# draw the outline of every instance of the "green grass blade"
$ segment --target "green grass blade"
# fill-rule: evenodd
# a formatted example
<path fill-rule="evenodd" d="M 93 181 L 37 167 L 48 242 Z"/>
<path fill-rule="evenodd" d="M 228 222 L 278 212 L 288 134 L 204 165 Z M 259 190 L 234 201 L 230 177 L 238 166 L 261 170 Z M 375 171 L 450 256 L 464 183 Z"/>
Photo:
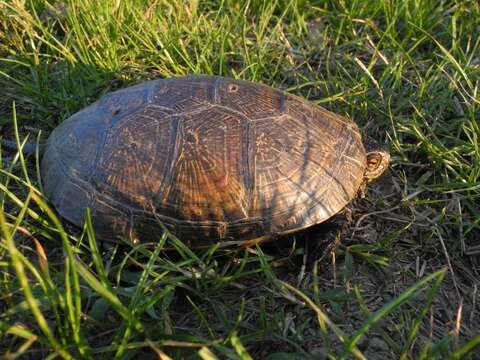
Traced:
<path fill-rule="evenodd" d="M 94 231 L 89 208 L 85 208 L 85 226 L 89 243 L 89 245 L 95 267 L 96 272 L 103 286 L 108 288 L 110 287 L 108 277 L 105 271 L 104 265 L 97 244 Z"/>
<path fill-rule="evenodd" d="M 253 360 L 251 356 L 250 356 L 242 343 L 236 333 L 232 333 L 230 337 L 230 341 L 235 350 L 242 360 Z"/>
<path fill-rule="evenodd" d="M 48 323 L 36 302 L 30 286 L 29 281 L 19 254 L 19 252 L 15 245 L 13 238 L 13 234 L 11 234 L 6 223 L 3 210 L 0 209 L 0 227 L 2 232 L 3 238 L 6 243 L 11 259 L 12 264 L 15 270 L 24 295 L 39 327 L 50 343 L 55 350 L 60 355 L 66 359 L 73 359 L 69 352 L 64 349 L 54 336 L 52 331 L 49 326 Z"/>
<path fill-rule="evenodd" d="M 42 198 L 32 192 L 32 198 L 36 203 L 46 214 L 53 223 L 59 234 L 62 241 L 63 248 L 65 251 L 65 272 L 64 276 L 65 292 L 65 301 L 68 321 L 71 327 L 72 333 L 72 337 L 78 347 L 80 354 L 88 357 L 88 345 L 81 328 L 82 308 L 80 286 L 74 255 L 73 249 L 69 241 L 66 233 L 58 218 Z"/>
<path fill-rule="evenodd" d="M 442 272 L 436 278 L 434 283 L 427 295 L 423 306 L 414 322 L 414 323 L 407 338 L 407 340 L 403 347 L 400 357 L 401 360 L 405 360 L 408 359 L 408 352 L 412 343 L 414 341 L 424 317 L 427 313 L 434 298 L 445 276 L 446 272 Z"/>
<path fill-rule="evenodd" d="M 76 268 L 79 274 L 89 286 L 97 292 L 101 296 L 107 300 L 117 312 L 120 315 L 125 319 L 128 320 L 130 319 L 130 313 L 127 307 L 123 305 L 117 296 L 111 291 L 103 286 L 103 285 L 90 271 L 86 266 L 82 264 L 79 259 L 76 264 Z"/>
<path fill-rule="evenodd" d="M 372 315 L 362 326 L 359 330 L 345 342 L 343 354 L 339 359 L 344 359 L 348 353 L 351 353 L 357 343 L 368 331 L 373 325 L 377 323 L 402 304 L 413 296 L 414 294 L 431 281 L 444 277 L 447 270 L 446 267 L 425 277 L 403 292 L 397 297 Z"/>
<path fill-rule="evenodd" d="M 473 353 L 471 352 L 476 349 L 480 349 L 480 335 L 477 335 L 471 339 L 466 343 L 449 355 L 448 358 L 453 360 L 466 358 L 464 357 L 468 355 Z"/>
<path fill-rule="evenodd" d="M 286 287 L 289 290 L 293 292 L 304 300 L 311 309 L 316 313 L 318 321 L 321 326 L 330 328 L 337 337 L 342 343 L 347 344 L 348 338 L 340 328 L 331 321 L 324 311 L 321 310 L 309 297 L 299 290 L 291 285 L 282 281 L 278 281 L 281 285 Z M 353 343 L 350 353 L 358 359 L 365 360 L 367 359 Z"/>

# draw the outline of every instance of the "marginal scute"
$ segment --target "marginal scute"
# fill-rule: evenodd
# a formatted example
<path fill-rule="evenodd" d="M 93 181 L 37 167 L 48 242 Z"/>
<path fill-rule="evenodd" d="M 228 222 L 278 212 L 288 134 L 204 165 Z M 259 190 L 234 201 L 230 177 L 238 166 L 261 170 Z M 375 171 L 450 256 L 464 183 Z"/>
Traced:
<path fill-rule="evenodd" d="M 79 183 L 72 179 L 64 179 L 58 186 L 52 196 L 51 201 L 60 213 L 64 215 L 69 221 L 79 224 L 83 223 L 85 218 L 85 209 L 92 207 L 94 199 L 91 190 L 86 186 Z"/>
<path fill-rule="evenodd" d="M 120 206 L 116 203 L 111 203 L 108 198 L 101 195 L 98 195 L 91 207 L 92 224 L 96 233 L 100 236 L 109 239 L 114 239 L 116 234 L 126 237 L 130 235 L 128 231 L 131 219 L 131 215 L 128 209 Z"/>
<path fill-rule="evenodd" d="M 77 225 L 83 225 L 85 208 L 90 206 L 95 229 L 102 238 L 114 239 L 123 236 L 136 241 L 159 241 L 164 227 L 192 246 L 203 245 L 219 241 L 248 241 L 294 231 L 323 221 L 341 210 L 356 194 L 364 178 L 366 158 L 359 131 L 354 123 L 302 99 L 259 84 L 213 76 L 190 76 L 188 77 L 156 80 L 111 93 L 73 116 L 51 133 L 42 162 L 42 174 L 46 194 L 63 217 Z"/>

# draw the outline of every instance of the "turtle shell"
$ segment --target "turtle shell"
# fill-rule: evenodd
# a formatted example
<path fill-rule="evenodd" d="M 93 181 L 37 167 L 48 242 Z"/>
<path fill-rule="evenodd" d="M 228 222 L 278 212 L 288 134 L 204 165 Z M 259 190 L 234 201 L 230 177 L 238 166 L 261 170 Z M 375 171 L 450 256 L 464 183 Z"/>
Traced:
<path fill-rule="evenodd" d="M 192 245 L 201 245 L 228 240 L 243 241 L 269 237 L 307 227 L 325 220 L 341 210 L 356 194 L 362 182 L 366 164 L 366 156 L 358 128 L 354 123 L 300 98 L 260 84 L 213 76 L 191 76 L 151 81 L 111 93 L 74 115 L 54 130 L 48 140 L 41 167 L 45 193 L 62 217 L 79 226 L 84 222 L 85 208 L 90 208 L 94 227 L 98 235 L 105 239 L 116 239 L 121 236 L 143 241 L 157 241 L 162 233 L 160 222 L 174 234 Z"/>

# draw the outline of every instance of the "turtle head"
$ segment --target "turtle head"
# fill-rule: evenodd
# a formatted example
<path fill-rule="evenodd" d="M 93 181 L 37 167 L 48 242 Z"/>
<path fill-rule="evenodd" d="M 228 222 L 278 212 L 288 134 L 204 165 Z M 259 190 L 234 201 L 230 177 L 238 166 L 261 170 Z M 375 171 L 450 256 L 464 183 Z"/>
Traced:
<path fill-rule="evenodd" d="M 380 150 L 375 151 L 371 151 L 366 154 L 367 159 L 365 172 L 364 177 L 367 182 L 369 182 L 379 177 L 388 167 L 390 160 L 390 154 L 386 151 Z"/>

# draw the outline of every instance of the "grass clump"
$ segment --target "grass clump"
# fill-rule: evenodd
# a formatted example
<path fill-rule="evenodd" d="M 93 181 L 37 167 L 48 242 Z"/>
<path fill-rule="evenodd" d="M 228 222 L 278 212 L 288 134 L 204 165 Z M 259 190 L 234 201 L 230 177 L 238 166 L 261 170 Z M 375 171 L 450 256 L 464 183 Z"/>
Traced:
<path fill-rule="evenodd" d="M 159 233 L 158 243 L 136 245 L 128 242 L 108 248 L 97 242 L 89 221 L 81 233 L 62 223 L 41 193 L 37 161 L 3 150 L 0 174 L 0 352 L 6 357 L 131 358 L 140 356 L 213 359 L 382 358 L 475 358 L 480 341 L 478 320 L 478 262 L 480 230 L 480 152 L 479 143 L 480 5 L 473 1 L 303 1 L 299 0 L 257 1 L 186 1 L 0 0 L 0 124 L 3 137 L 23 141 L 44 140 L 55 126 L 106 92 L 148 79 L 198 73 L 215 74 L 261 82 L 301 96 L 358 122 L 370 147 L 388 147 L 394 157 L 389 174 L 370 186 L 366 198 L 355 201 L 349 214 L 340 214 L 331 224 L 250 249 L 216 247 L 193 251 L 168 233 Z"/>

